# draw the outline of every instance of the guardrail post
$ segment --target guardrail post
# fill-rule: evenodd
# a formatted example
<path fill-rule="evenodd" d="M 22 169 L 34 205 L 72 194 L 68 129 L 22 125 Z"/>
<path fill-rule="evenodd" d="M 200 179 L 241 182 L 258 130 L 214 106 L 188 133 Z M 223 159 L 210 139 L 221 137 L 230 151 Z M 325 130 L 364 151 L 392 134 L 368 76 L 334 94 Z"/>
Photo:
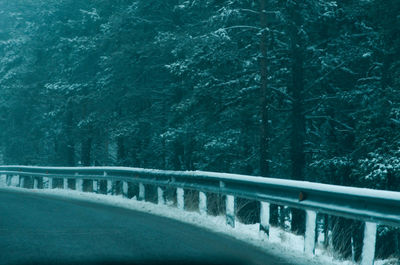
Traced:
<path fill-rule="evenodd" d="M 375 252 L 376 241 L 377 225 L 376 223 L 369 222 L 365 222 L 363 245 L 362 252 L 361 265 L 372 265 L 374 264 Z"/>
<path fill-rule="evenodd" d="M 7 175 L 5 174 L 1 174 L 0 177 L 0 181 L 2 184 L 6 184 L 7 182 Z"/>
<path fill-rule="evenodd" d="M 123 197 L 128 198 L 128 192 L 129 188 L 128 183 L 127 181 L 123 181 L 122 184 L 122 193 Z"/>
<path fill-rule="evenodd" d="M 79 178 L 76 177 L 80 174 L 76 172 L 75 175 L 76 179 L 75 180 L 75 190 L 81 192 L 83 191 L 83 179 Z"/>
<path fill-rule="evenodd" d="M 4 174 L 6 175 L 2 175 L 2 180 L 4 181 L 4 185 L 8 185 L 8 175 Z"/>
<path fill-rule="evenodd" d="M 19 183 L 17 182 L 18 180 L 19 175 L 12 175 L 11 180 L 11 186 L 17 187 Z"/>
<path fill-rule="evenodd" d="M 113 195 L 113 182 L 111 180 L 107 180 L 107 195 Z"/>
<path fill-rule="evenodd" d="M 158 204 L 160 205 L 164 205 L 165 203 L 164 195 L 164 191 L 162 187 L 157 187 L 158 200 Z"/>
<path fill-rule="evenodd" d="M 13 178 L 11 186 L 12 185 L 14 184 L 16 188 L 17 187 L 19 186 L 19 175 L 14 175 Z"/>
<path fill-rule="evenodd" d="M 63 178 L 63 188 L 64 190 L 68 190 L 68 179 L 67 178 Z"/>
<path fill-rule="evenodd" d="M 25 184 L 25 177 L 20 175 L 18 175 L 19 179 L 19 186 L 20 188 L 24 188 Z"/>
<path fill-rule="evenodd" d="M 7 174 L 6 177 L 6 185 L 9 186 L 11 185 L 11 176 Z"/>
<path fill-rule="evenodd" d="M 141 201 L 145 201 L 145 187 L 143 183 L 139 183 L 139 189 L 138 200 Z"/>
<path fill-rule="evenodd" d="M 200 190 L 199 195 L 199 211 L 201 215 L 207 215 L 207 197 L 205 192 L 201 192 Z"/>
<path fill-rule="evenodd" d="M 83 179 L 80 178 L 76 180 L 76 190 L 80 192 L 83 192 Z"/>
<path fill-rule="evenodd" d="M 232 195 L 227 195 L 226 198 L 226 224 L 234 228 L 235 226 L 235 197 Z"/>
<path fill-rule="evenodd" d="M 93 193 L 98 193 L 98 189 L 99 181 L 97 180 L 93 180 L 92 185 L 94 186 L 92 187 Z"/>
<path fill-rule="evenodd" d="M 106 194 L 109 195 L 113 195 L 113 182 L 111 180 L 107 180 Z M 103 175 L 105 177 L 107 176 L 107 172 L 104 172 Z"/>
<path fill-rule="evenodd" d="M 304 251 L 306 254 L 313 255 L 315 254 L 315 249 L 316 229 L 316 219 L 317 213 L 314 211 L 310 210 L 306 210 L 306 227 L 304 239 Z"/>
<path fill-rule="evenodd" d="M 181 210 L 184 210 L 184 189 L 182 188 L 177 188 L 177 208 Z"/>
<path fill-rule="evenodd" d="M 267 237 L 269 237 L 270 229 L 270 203 L 266 202 L 260 202 L 260 225 L 259 230 L 267 235 Z"/>
<path fill-rule="evenodd" d="M 49 182 L 48 187 L 49 189 L 53 189 L 53 179 L 54 178 L 50 177 L 49 176 L 48 181 L 49 179 L 48 184 Z"/>
<path fill-rule="evenodd" d="M 37 177 L 34 177 L 33 180 L 34 184 L 33 182 L 33 189 L 38 189 L 39 187 L 39 182 Z"/>
<path fill-rule="evenodd" d="M 49 187 L 49 183 L 50 179 L 47 177 L 43 177 L 42 180 L 43 186 L 42 184 L 43 189 L 48 189 Z"/>

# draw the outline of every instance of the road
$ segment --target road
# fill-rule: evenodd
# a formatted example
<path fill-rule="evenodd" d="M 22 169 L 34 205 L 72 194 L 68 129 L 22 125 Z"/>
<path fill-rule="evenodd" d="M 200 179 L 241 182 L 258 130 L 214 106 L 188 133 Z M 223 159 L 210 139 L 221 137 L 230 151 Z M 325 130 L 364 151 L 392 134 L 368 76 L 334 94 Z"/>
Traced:
<path fill-rule="evenodd" d="M 224 235 L 214 233 L 198 227 L 158 216 L 121 208 L 41 194 L 25 193 L 0 189 L 0 264 L 147 264 L 207 264 L 227 264 L 231 265 L 258 264 L 291 264 L 284 260 L 257 248 Z"/>

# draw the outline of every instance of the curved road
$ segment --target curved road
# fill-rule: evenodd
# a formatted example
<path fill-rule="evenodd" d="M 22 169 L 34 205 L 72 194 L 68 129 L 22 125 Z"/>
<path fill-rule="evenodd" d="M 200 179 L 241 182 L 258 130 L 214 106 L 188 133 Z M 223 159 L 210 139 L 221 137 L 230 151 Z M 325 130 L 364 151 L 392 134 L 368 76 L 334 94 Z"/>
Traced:
<path fill-rule="evenodd" d="M 190 225 L 169 219 L 131 210 L 82 201 L 72 200 L 46 195 L 0 190 L 0 264 L 155 264 L 227 264 L 231 265 L 258 264 L 290 264 L 279 258 L 237 240 Z"/>

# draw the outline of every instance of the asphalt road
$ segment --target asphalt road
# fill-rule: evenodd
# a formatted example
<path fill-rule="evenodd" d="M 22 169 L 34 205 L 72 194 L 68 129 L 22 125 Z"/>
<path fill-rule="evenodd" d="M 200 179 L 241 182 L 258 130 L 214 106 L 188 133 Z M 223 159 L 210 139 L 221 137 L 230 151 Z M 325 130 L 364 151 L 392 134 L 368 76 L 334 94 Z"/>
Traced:
<path fill-rule="evenodd" d="M 121 208 L 45 195 L 0 190 L 0 264 L 177 264 L 227 264 L 231 265 L 248 264 L 290 264 L 280 257 L 276 257 L 252 246 L 224 235 L 214 233 L 201 228 L 165 218 Z"/>

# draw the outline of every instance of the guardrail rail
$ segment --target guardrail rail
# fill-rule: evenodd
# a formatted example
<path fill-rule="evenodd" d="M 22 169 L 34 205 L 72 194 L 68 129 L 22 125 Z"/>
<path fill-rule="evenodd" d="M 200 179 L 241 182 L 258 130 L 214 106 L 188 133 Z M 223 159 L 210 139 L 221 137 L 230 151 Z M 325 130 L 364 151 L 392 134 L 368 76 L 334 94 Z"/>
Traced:
<path fill-rule="evenodd" d="M 283 205 L 305 210 L 306 214 L 306 231 L 304 237 L 304 252 L 311 255 L 315 254 L 316 234 L 316 221 L 317 213 L 321 213 L 348 218 L 365 222 L 364 237 L 361 260 L 362 265 L 374 265 L 377 225 L 400 226 L 400 192 L 385 191 L 323 184 L 317 183 L 240 175 L 234 174 L 194 171 L 175 171 L 119 167 L 43 167 L 21 166 L 0 166 L 0 174 L 6 181 L 7 185 L 11 185 L 12 179 L 17 178 L 17 186 L 24 188 L 54 188 L 54 179 L 62 180 L 62 188 L 69 189 L 68 180 L 72 178 L 75 182 L 75 190 L 84 191 L 84 181 L 90 180 L 93 186 L 90 191 L 98 193 L 100 188 L 100 181 L 107 181 L 107 194 L 112 195 L 116 181 L 122 183 L 122 195 L 128 197 L 129 183 L 136 183 L 139 188 L 137 200 L 145 200 L 145 185 L 153 185 L 157 187 L 158 204 L 165 204 L 164 192 L 166 188 L 176 188 L 177 208 L 184 210 L 185 190 L 195 190 L 199 192 L 199 212 L 207 215 L 207 192 L 226 195 L 226 221 L 228 225 L 235 227 L 235 204 L 236 198 L 246 198 L 260 202 L 260 229 L 268 238 L 270 223 L 269 208 L 271 204 Z M 28 181 L 32 185 L 27 185 Z"/>

